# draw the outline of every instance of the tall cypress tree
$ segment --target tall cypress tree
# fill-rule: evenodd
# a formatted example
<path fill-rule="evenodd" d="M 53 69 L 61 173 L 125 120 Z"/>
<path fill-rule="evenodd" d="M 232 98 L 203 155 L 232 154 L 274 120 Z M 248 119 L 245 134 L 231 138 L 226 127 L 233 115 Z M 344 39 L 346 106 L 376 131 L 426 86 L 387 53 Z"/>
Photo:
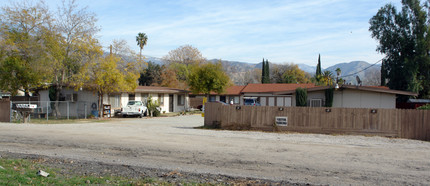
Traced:
<path fill-rule="evenodd" d="M 261 82 L 263 85 L 265 82 L 265 61 L 263 57 L 262 67 L 262 71 Z"/>
<path fill-rule="evenodd" d="M 270 83 L 270 74 L 269 63 L 267 59 L 266 60 L 265 74 L 266 82 L 264 83 Z"/>
<path fill-rule="evenodd" d="M 319 54 L 317 67 L 316 68 L 316 75 L 315 76 L 317 81 L 319 81 L 322 74 L 321 67 L 320 54 Z"/>

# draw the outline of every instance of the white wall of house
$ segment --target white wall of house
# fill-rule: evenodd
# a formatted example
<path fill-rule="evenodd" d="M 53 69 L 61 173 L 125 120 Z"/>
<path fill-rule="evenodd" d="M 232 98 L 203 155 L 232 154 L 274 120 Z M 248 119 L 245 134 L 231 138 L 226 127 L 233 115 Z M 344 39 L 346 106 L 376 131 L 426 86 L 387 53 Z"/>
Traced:
<path fill-rule="evenodd" d="M 62 88 L 61 95 L 65 97 L 69 95 L 77 94 L 77 100 L 63 101 L 59 102 L 59 109 L 62 117 L 67 117 L 67 113 L 71 117 L 77 117 L 82 118 L 86 116 L 84 115 L 89 115 L 93 109 L 91 107 L 94 102 L 98 106 L 98 95 L 90 91 L 77 91 L 73 89 L 67 88 Z M 50 107 L 51 105 L 49 102 L 49 90 L 40 90 L 39 93 L 40 104 L 38 106 L 38 110 L 40 113 L 44 113 L 47 111 L 47 107 Z M 53 110 L 49 111 L 50 112 Z"/>
<path fill-rule="evenodd" d="M 163 104 L 160 104 L 161 112 L 165 112 L 168 113 L 169 111 L 169 107 L 170 101 L 172 101 L 173 101 L 173 112 L 179 112 L 188 109 L 189 105 L 189 99 L 188 94 L 179 94 L 184 96 L 184 103 L 183 105 L 179 105 L 177 99 L 178 101 L 178 94 L 173 94 L 174 98 L 171 100 L 169 99 L 169 94 L 167 93 L 135 93 L 135 100 L 143 101 L 145 104 L 150 95 L 154 101 L 156 100 L 160 102 L 162 101 L 158 98 L 161 97 L 163 98 Z M 126 106 L 129 100 L 129 93 L 122 93 L 120 97 L 121 97 L 121 101 L 122 107 Z"/>
<path fill-rule="evenodd" d="M 342 91 L 335 91 L 334 94 L 333 107 L 356 108 L 395 108 L 396 98 L 395 94 L 391 94 L 374 92 L 355 90 L 350 90 L 346 89 Z"/>
<path fill-rule="evenodd" d="M 325 91 L 315 91 L 313 92 L 308 92 L 307 96 L 307 104 L 308 106 L 319 107 L 324 107 L 325 99 Z"/>
<path fill-rule="evenodd" d="M 291 107 L 293 102 L 292 97 L 291 95 L 275 95 L 268 93 L 263 93 L 261 94 L 244 94 L 241 98 L 241 103 L 243 106 L 243 99 L 246 97 L 258 97 L 260 102 L 261 106 L 280 106 Z"/>

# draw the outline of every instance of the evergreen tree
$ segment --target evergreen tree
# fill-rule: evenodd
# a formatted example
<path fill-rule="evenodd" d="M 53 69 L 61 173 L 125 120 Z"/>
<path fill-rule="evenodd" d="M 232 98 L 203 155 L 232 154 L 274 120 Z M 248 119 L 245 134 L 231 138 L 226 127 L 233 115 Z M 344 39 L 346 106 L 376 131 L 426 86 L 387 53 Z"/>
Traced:
<path fill-rule="evenodd" d="M 269 63 L 267 59 L 266 60 L 265 66 L 266 64 L 265 69 L 265 76 L 266 80 L 265 78 L 265 83 L 270 83 L 270 76 Z"/>
<path fill-rule="evenodd" d="M 261 82 L 263 85 L 265 82 L 265 61 L 263 57 L 262 67 L 262 71 Z"/>
<path fill-rule="evenodd" d="M 322 75 L 321 64 L 320 58 L 320 54 L 319 54 L 317 67 L 316 68 L 316 73 L 315 78 L 317 81 L 318 82 L 319 82 Z"/>
<path fill-rule="evenodd" d="M 372 37 L 376 39 L 379 43 L 376 50 L 385 55 L 383 62 L 384 68 L 380 75 L 387 79 L 387 86 L 392 89 L 413 91 L 419 93 L 419 98 L 430 98 L 430 57 L 428 51 L 430 47 L 430 36 L 429 34 L 430 30 L 429 19 L 430 11 L 425 2 L 421 5 L 419 0 L 402 0 L 402 9 L 398 11 L 394 5 L 388 4 L 381 8 L 370 20 L 370 26 L 369 31 L 371 31 Z M 405 101 L 408 97 L 399 97 L 398 101 Z M 381 81 L 382 85 L 386 81 Z"/>
<path fill-rule="evenodd" d="M 307 90 L 303 88 L 300 88 L 300 87 L 296 89 L 296 106 L 301 107 L 305 107 L 307 104 Z"/>

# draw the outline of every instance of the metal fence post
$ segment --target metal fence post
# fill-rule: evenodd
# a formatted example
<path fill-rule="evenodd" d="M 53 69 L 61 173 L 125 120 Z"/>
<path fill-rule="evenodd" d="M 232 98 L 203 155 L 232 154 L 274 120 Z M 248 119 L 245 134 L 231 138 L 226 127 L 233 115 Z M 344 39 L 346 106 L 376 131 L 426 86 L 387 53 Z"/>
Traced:
<path fill-rule="evenodd" d="M 67 101 L 67 118 L 69 121 L 69 101 Z"/>
<path fill-rule="evenodd" d="M 10 101 L 10 121 L 8 122 L 12 122 L 13 116 L 12 103 L 12 101 Z"/>
<path fill-rule="evenodd" d="M 84 109 L 85 111 L 84 116 L 85 114 L 85 119 L 87 119 L 87 105 L 85 101 L 84 105 Z"/>
<path fill-rule="evenodd" d="M 48 122 L 49 119 L 49 101 L 47 101 L 47 105 L 46 114 L 46 118 Z"/>

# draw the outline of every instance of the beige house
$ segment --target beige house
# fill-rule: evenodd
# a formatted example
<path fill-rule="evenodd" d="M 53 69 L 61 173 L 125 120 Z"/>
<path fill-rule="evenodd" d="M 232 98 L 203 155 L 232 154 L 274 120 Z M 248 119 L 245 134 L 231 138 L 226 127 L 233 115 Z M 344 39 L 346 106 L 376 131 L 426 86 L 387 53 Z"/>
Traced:
<path fill-rule="evenodd" d="M 239 102 L 235 101 L 235 104 L 243 105 L 243 100 L 249 98 L 256 99 L 261 106 L 283 106 L 287 107 L 296 106 L 296 101 L 295 92 L 297 88 L 306 88 L 307 92 L 307 106 L 314 107 L 323 107 L 325 104 L 325 90 L 331 88 L 328 86 L 317 86 L 313 84 L 249 84 L 245 86 L 232 86 L 227 90 L 236 90 L 235 94 L 231 94 L 232 92 L 227 91 L 228 94 L 224 95 L 211 95 L 209 100 L 221 101 L 226 100 L 222 97 L 231 98 L 239 97 Z M 416 93 L 405 91 L 392 90 L 387 87 L 377 86 L 365 86 L 343 85 L 334 91 L 333 100 L 333 107 L 346 108 L 396 108 L 396 95 L 418 96 Z M 241 90 L 238 93 L 237 90 Z"/>

